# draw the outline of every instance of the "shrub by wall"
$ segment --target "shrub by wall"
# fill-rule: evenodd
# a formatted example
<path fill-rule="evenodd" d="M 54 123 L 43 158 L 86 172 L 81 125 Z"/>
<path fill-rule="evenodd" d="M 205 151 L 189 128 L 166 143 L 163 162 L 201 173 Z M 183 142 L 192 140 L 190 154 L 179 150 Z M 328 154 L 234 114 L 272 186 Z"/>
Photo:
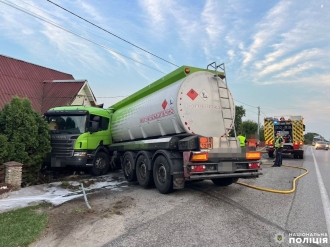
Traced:
<path fill-rule="evenodd" d="M 50 141 L 49 129 L 48 125 L 42 116 L 38 112 L 34 111 L 29 100 L 26 98 L 22 99 L 18 97 L 14 97 L 9 104 L 5 104 L 3 108 L 0 112 L 0 132 L 7 140 L 3 147 L 0 145 L 0 151 L 2 147 L 5 151 L 4 155 L 0 156 L 4 160 L 2 162 L 15 161 L 23 164 L 23 171 L 25 174 L 25 183 L 34 183 L 38 178 L 38 174 L 45 156 L 51 150 Z"/>

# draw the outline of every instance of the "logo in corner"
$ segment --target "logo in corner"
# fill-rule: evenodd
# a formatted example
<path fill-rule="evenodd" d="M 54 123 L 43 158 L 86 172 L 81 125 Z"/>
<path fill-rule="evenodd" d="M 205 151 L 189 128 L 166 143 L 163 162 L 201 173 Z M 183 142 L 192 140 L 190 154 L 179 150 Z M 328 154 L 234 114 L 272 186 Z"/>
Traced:
<path fill-rule="evenodd" d="M 282 233 L 276 233 L 274 236 L 274 238 L 275 242 L 279 243 L 283 243 L 284 241 L 284 234 Z"/>

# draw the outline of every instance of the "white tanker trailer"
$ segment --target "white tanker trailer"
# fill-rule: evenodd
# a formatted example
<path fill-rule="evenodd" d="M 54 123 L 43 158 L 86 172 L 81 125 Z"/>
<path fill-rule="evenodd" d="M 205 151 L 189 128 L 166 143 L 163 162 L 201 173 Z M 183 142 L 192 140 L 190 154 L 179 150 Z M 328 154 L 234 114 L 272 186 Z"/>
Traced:
<path fill-rule="evenodd" d="M 49 123 L 56 122 L 56 118 L 60 117 L 65 118 L 79 116 L 85 116 L 86 122 L 86 130 L 78 133 L 57 133 L 58 129 L 51 132 L 53 146 L 52 163 L 53 167 L 72 165 L 77 166 L 90 166 L 93 173 L 99 175 L 106 173 L 115 160 L 119 160 L 126 179 L 130 182 L 138 180 L 139 184 L 145 188 L 154 184 L 161 193 L 167 193 L 175 189 L 184 189 L 185 181 L 211 179 L 216 186 L 227 186 L 235 182 L 240 178 L 257 178 L 260 174 L 260 152 L 250 152 L 240 146 L 237 137 L 228 137 L 229 133 L 234 126 L 235 110 L 234 101 L 225 81 L 225 73 L 224 64 L 218 65 L 212 63 L 205 69 L 183 66 L 114 105 L 106 109 L 79 106 L 60 107 L 49 110 L 45 115 Z M 73 140 L 71 146 L 72 156 L 64 158 L 56 154 L 63 152 L 59 144 L 60 140 L 66 141 Z M 212 70 L 207 69 L 211 66 Z"/>

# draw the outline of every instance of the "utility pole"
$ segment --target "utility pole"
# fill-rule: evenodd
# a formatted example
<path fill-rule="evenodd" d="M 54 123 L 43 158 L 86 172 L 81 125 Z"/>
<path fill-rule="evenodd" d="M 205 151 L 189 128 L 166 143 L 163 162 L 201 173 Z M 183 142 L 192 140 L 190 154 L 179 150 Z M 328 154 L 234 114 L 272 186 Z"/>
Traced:
<path fill-rule="evenodd" d="M 260 108 L 258 105 L 258 131 L 257 129 L 258 138 L 260 139 L 259 135 L 260 127 Z"/>

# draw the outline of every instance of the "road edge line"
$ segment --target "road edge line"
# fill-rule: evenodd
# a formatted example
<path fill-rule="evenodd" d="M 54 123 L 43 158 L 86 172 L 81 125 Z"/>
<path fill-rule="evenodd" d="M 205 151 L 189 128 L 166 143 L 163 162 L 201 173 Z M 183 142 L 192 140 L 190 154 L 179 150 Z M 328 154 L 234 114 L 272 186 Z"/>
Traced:
<path fill-rule="evenodd" d="M 311 151 L 313 157 L 316 173 L 318 181 L 319 188 L 321 196 L 323 207 L 328 232 L 328 236 L 329 238 L 330 228 L 330 202 L 329 197 L 326 190 L 321 174 L 319 169 L 314 153 L 312 148 Z"/>

